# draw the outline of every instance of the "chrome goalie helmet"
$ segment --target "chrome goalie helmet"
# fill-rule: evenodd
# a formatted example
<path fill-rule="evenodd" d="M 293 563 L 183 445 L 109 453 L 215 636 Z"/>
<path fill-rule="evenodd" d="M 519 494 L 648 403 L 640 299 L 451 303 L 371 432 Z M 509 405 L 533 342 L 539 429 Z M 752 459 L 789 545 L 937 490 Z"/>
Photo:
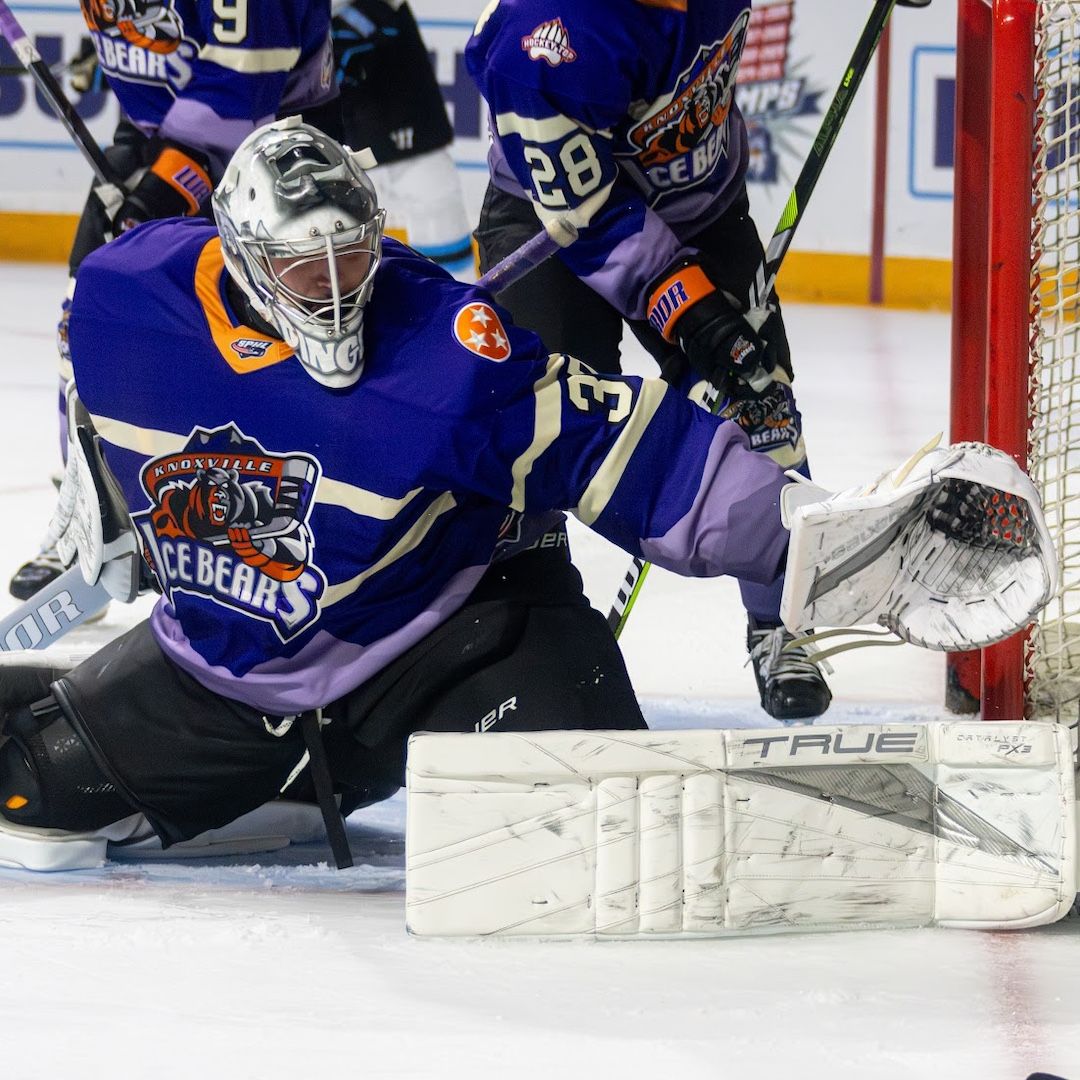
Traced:
<path fill-rule="evenodd" d="M 237 149 L 211 199 L 226 266 L 259 315 L 280 333 L 312 378 L 331 388 L 345 388 L 357 382 L 363 367 L 362 321 L 380 257 L 385 212 L 379 208 L 376 193 L 359 162 L 369 155 L 350 150 L 294 116 L 255 130 Z"/>

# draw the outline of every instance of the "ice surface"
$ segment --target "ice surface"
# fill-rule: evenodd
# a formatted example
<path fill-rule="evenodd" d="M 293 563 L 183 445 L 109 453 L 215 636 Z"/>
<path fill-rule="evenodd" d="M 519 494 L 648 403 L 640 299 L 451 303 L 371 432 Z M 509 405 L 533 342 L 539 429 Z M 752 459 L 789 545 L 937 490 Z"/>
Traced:
<path fill-rule="evenodd" d="M 348 832 L 359 865 L 334 872 L 325 844 L 306 845 L 257 860 L 115 863 L 100 870 L 44 877 L 0 870 L 0 1064 L 15 1077 L 292 1078 L 319 1076 L 476 1078 L 758 1078 L 1020 1080 L 1037 1068 L 1080 1079 L 1080 937 L 1074 923 L 1010 934 L 934 930 L 649 943 L 440 942 L 410 939 L 403 930 L 403 802 L 397 798 L 351 817 Z M 815 478 L 842 488 L 894 465 L 946 425 L 948 322 L 944 316 L 853 309 L 786 307 Z M 765 726 L 745 660 L 745 624 L 731 583 L 684 581 L 654 568 L 623 637 L 628 664 L 653 726 Z M 49 474 L 56 467 L 54 324 L 65 276 L 57 267 L 0 267 L 0 521 L 0 584 L 35 548 L 54 504 Z M 943 658 L 906 647 L 838 657 L 830 722 L 929 719 L 942 716 Z M 593 602 L 605 612 L 627 558 L 584 530 L 574 529 L 573 545 Z M 119 632 L 147 608 L 145 600 L 79 633 L 87 648 Z M 635 371 L 649 366 L 635 353 Z"/>

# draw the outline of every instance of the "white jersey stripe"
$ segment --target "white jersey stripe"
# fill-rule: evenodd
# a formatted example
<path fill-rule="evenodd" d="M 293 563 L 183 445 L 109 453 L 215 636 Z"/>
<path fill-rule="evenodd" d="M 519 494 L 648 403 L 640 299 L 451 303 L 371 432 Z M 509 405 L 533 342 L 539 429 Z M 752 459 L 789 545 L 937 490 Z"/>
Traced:
<path fill-rule="evenodd" d="M 294 48 L 240 49 L 207 44 L 199 50 L 199 58 L 236 72 L 249 74 L 292 71 L 301 55 L 301 49 Z"/>
<path fill-rule="evenodd" d="M 358 515 L 388 521 L 396 517 L 423 489 L 417 488 L 410 491 L 404 497 L 397 499 L 385 496 L 339 481 L 324 476 L 320 481 L 316 494 L 316 502 L 321 504 L 339 506 Z"/>
<path fill-rule="evenodd" d="M 606 130 L 598 131 L 588 128 L 571 118 L 561 114 L 544 118 L 534 118 L 523 116 L 515 112 L 506 112 L 495 115 L 496 132 L 501 136 L 516 134 L 526 141 L 533 143 L 543 143 L 554 142 L 575 131 L 582 131 L 591 136 L 598 135 L 611 139 L 611 132 Z"/>
<path fill-rule="evenodd" d="M 535 415 L 533 439 L 528 447 L 515 461 L 512 468 L 513 484 L 511 509 L 522 512 L 525 507 L 525 482 L 536 460 L 559 436 L 561 429 L 562 389 L 559 379 L 559 374 L 565 362 L 565 357 L 560 354 L 551 354 L 545 373 L 534 385 L 535 403 Z"/>
<path fill-rule="evenodd" d="M 396 517 L 423 489 L 418 487 L 400 498 L 391 498 L 323 475 L 316 490 L 315 503 L 341 507 L 357 515 L 387 521 Z M 92 418 L 96 431 L 107 441 L 124 449 L 149 457 L 155 457 L 182 452 L 191 436 L 143 428 L 95 414 Z"/>
<path fill-rule="evenodd" d="M 603 512 L 622 477 L 629 461 L 669 388 L 667 383 L 657 380 L 644 380 L 636 403 L 622 431 L 583 494 L 579 504 L 573 511 L 576 517 L 586 525 L 591 526 Z"/>
<path fill-rule="evenodd" d="M 408 554 L 421 544 L 439 517 L 456 507 L 456 500 L 451 492 L 444 492 L 436 498 L 413 525 L 384 557 L 349 580 L 332 585 L 327 588 L 322 599 L 323 606 L 329 606 L 351 596 L 366 580 Z"/>

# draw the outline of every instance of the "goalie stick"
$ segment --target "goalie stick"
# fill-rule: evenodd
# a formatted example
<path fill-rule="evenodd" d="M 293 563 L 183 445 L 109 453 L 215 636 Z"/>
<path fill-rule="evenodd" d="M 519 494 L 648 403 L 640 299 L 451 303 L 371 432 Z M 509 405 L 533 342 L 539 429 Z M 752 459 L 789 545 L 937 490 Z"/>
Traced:
<path fill-rule="evenodd" d="M 103 609 L 112 597 L 101 582 L 87 584 L 77 563 L 0 621 L 0 652 L 46 649 L 56 643 L 72 629 Z M 477 286 L 493 292 L 512 284 L 541 262 L 576 239 L 577 231 L 574 225 L 560 218 L 499 262 L 476 282 Z M 6 5 L 0 0 L 0 17 Z"/>
<path fill-rule="evenodd" d="M 895 6 L 927 7 L 931 0 L 876 0 L 873 8 L 779 220 L 749 291 L 750 316 L 760 311 L 762 322 L 766 313 L 765 306 L 773 296 L 777 275 L 833 146 Z M 634 556 L 606 619 L 616 638 L 620 636 L 652 564 L 639 556 Z M 771 376 L 761 372 L 748 380 L 753 389 L 761 391 L 772 381 Z M 724 402 L 717 396 L 712 402 L 710 411 L 717 414 Z"/>

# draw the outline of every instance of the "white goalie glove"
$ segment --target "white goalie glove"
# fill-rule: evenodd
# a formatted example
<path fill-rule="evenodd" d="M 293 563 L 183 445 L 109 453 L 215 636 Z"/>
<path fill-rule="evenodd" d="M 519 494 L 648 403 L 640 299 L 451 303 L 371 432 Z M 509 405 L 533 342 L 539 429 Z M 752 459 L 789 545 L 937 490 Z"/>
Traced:
<path fill-rule="evenodd" d="M 877 623 L 910 643 L 937 650 L 964 651 L 992 644 L 1026 627 L 1057 590 L 1057 561 L 1034 484 L 1007 454 L 977 442 L 938 447 L 935 440 L 896 470 L 885 474 L 871 485 L 834 494 L 807 482 L 794 483 L 782 491 L 782 517 L 791 534 L 781 615 L 791 632 L 822 625 L 841 627 Z"/>
<path fill-rule="evenodd" d="M 49 526 L 44 546 L 55 545 L 62 561 L 69 566 L 77 560 L 83 577 L 88 585 L 101 584 L 113 598 L 121 602 L 131 602 L 138 594 L 140 571 L 139 548 L 123 494 L 103 459 L 89 415 L 79 401 L 72 382 L 67 393 L 68 436 L 67 459 L 57 507 Z"/>

